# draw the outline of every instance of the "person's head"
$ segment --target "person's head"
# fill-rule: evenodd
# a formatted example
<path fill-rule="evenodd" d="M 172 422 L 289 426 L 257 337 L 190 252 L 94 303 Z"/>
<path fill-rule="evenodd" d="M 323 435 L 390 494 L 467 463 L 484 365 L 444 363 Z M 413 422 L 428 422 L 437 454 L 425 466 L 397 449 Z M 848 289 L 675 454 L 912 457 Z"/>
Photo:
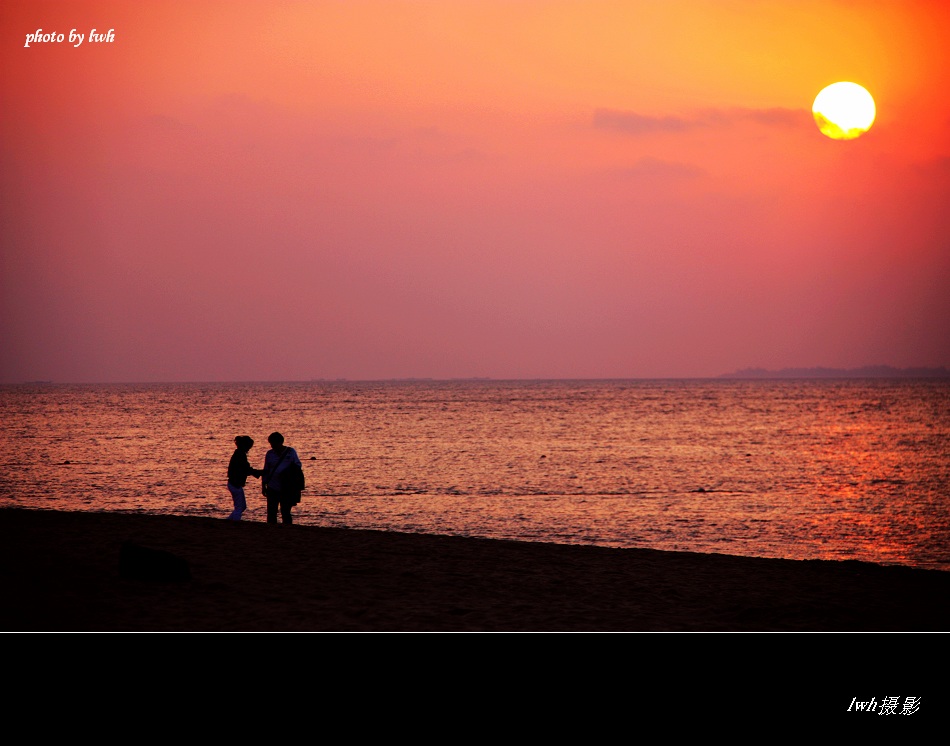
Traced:
<path fill-rule="evenodd" d="M 284 441 L 284 438 L 280 432 L 274 432 L 268 436 L 268 441 L 272 448 L 278 448 L 282 446 Z"/>
<path fill-rule="evenodd" d="M 250 450 L 254 443 L 253 439 L 245 435 L 237 436 L 234 440 L 235 444 L 238 449 L 246 452 Z"/>

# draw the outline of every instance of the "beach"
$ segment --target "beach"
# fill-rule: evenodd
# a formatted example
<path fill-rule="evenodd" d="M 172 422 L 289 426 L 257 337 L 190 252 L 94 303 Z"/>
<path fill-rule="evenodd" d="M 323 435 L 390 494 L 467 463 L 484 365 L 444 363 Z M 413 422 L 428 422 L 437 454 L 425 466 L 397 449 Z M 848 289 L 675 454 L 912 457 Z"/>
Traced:
<path fill-rule="evenodd" d="M 764 559 L 714 554 L 576 546 L 296 525 L 289 527 L 250 521 L 231 522 L 215 518 L 37 510 L 0 508 L 0 600 L 0 630 L 13 632 L 944 632 L 950 629 L 950 572 L 846 561 Z"/>

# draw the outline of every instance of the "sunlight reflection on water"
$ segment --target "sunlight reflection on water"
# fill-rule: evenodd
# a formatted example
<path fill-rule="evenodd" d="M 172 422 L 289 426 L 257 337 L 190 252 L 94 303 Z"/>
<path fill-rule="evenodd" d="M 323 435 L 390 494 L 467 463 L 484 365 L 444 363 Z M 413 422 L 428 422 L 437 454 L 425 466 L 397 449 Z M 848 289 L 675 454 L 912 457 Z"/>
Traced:
<path fill-rule="evenodd" d="M 263 461 L 268 433 L 279 429 L 303 460 L 309 484 L 297 513 L 305 524 L 621 547 L 639 547 L 800 559 L 854 559 L 946 569 L 950 566 L 950 519 L 947 507 L 950 478 L 950 382 L 941 381 L 572 381 L 322 382 L 275 384 L 61 385 L 0 387 L 0 443 L 9 479 L 0 484 L 0 504 L 55 509 L 226 516 L 231 510 L 224 477 L 235 434 L 253 436 L 252 465 Z M 250 480 L 248 521 L 265 519 L 257 481 Z"/>

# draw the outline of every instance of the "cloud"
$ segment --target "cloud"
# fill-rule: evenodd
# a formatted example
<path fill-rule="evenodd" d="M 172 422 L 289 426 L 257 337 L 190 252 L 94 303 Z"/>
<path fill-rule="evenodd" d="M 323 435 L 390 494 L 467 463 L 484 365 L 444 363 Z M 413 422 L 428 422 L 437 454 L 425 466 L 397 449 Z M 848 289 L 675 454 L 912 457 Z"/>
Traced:
<path fill-rule="evenodd" d="M 700 129 L 729 127 L 744 122 L 751 122 L 770 127 L 794 127 L 810 120 L 811 114 L 803 110 L 780 108 L 758 109 L 740 108 L 736 107 L 725 109 L 706 109 L 695 112 L 688 116 L 652 116 L 630 111 L 601 108 L 594 111 L 593 124 L 595 128 L 617 131 L 636 136 L 657 133 L 679 133 Z"/>
<path fill-rule="evenodd" d="M 614 130 L 636 135 L 649 134 L 655 132 L 679 132 L 692 129 L 696 126 L 696 122 L 674 116 L 656 117 L 638 114 L 634 112 L 609 109 L 597 109 L 594 114 L 593 124 L 597 128 Z"/>
<path fill-rule="evenodd" d="M 737 118 L 751 121 L 768 126 L 779 127 L 797 127 L 804 123 L 811 125 L 813 116 L 809 110 L 799 109 L 791 109 L 776 107 L 767 109 L 736 109 L 732 110 Z"/>
<path fill-rule="evenodd" d="M 672 162 L 650 157 L 642 157 L 633 166 L 621 172 L 623 176 L 635 177 L 689 179 L 696 178 L 705 174 L 704 170 L 691 164 Z"/>

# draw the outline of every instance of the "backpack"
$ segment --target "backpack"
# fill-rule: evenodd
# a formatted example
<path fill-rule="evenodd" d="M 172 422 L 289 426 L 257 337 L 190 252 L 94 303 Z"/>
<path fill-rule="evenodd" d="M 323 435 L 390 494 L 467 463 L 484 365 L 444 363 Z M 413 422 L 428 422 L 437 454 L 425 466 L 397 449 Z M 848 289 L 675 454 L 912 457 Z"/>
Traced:
<path fill-rule="evenodd" d="M 297 493 L 301 493 L 305 488 L 305 477 L 301 466 L 296 464 L 292 463 L 279 475 L 279 479 L 282 491 Z"/>

